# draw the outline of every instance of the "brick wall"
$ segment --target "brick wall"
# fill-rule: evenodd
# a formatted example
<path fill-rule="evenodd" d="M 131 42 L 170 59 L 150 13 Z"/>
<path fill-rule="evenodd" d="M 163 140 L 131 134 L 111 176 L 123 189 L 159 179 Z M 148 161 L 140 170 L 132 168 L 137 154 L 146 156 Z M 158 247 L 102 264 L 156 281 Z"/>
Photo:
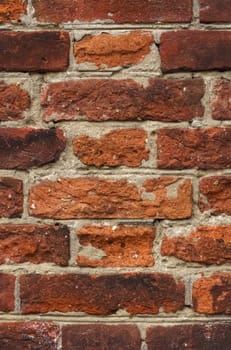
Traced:
<path fill-rule="evenodd" d="M 231 92 L 231 4 L 230 0 L 4 0 L 0 5 L 0 260 L 0 350 L 94 350 L 182 350 L 229 350 L 231 341 Z"/>

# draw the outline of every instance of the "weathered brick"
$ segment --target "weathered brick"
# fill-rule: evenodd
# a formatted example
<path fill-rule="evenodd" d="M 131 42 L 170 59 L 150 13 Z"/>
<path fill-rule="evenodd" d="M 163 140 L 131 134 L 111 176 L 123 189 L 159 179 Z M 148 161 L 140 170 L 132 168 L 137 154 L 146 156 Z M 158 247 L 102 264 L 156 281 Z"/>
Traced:
<path fill-rule="evenodd" d="M 144 274 L 129 273 L 131 274 L 109 275 L 70 274 L 60 275 L 38 275 L 34 274 L 21 276 L 20 283 L 21 309 L 24 314 L 37 313 L 43 313 L 56 311 L 65 312 L 83 312 L 95 315 L 107 315 L 114 314 L 120 309 L 126 310 L 129 314 L 157 314 L 162 307 L 164 312 L 175 312 L 182 309 L 184 305 L 184 283 L 181 281 L 177 281 L 169 274 Z"/>
<path fill-rule="evenodd" d="M 231 128 L 223 128 L 213 127 L 215 128 L 203 129 L 196 129 L 176 128 L 160 129 L 158 132 L 158 167 L 162 169 L 183 169 L 188 168 L 211 169 L 225 169 L 231 167 Z"/>
<path fill-rule="evenodd" d="M 124 34 L 115 35 L 107 33 L 103 33 L 96 35 L 88 35 L 74 44 L 74 54 L 77 64 L 88 62 L 93 63 L 99 68 L 110 68 L 118 66 L 127 66 L 140 63 L 150 52 L 150 48 L 154 41 L 154 37 L 150 32 L 137 30 Z"/>
<path fill-rule="evenodd" d="M 99 20 L 104 21 L 109 20 L 116 23 L 151 23 L 160 22 L 164 23 L 169 22 L 187 22 L 191 21 L 192 15 L 192 0 L 126 0 L 126 2 L 123 0 L 90 0 L 86 1 L 78 0 L 64 0 L 61 5 L 59 0 L 33 0 L 32 2 L 35 9 L 35 15 L 38 21 L 43 22 L 51 22 L 55 23 L 79 21 L 84 22 L 90 22 Z"/>
<path fill-rule="evenodd" d="M 116 80 L 114 79 L 86 79 L 84 80 L 72 81 L 57 83 L 53 83 L 43 88 L 41 104 L 44 108 L 43 119 L 47 122 L 51 120 L 59 121 L 64 120 L 72 120 L 85 118 L 90 121 L 123 120 L 146 120 L 169 121 L 184 121 L 203 116 L 204 108 L 201 103 L 201 99 L 204 94 L 204 87 L 203 80 L 199 79 L 186 79 L 182 80 L 168 79 L 150 79 L 147 88 L 131 79 Z"/>
<path fill-rule="evenodd" d="M 1 177 L 0 180 L 0 217 L 10 217 L 8 218 L 16 217 L 20 217 L 23 211 L 23 183 L 21 180 L 8 177 Z"/>
<path fill-rule="evenodd" d="M 26 14 L 27 11 L 26 10 L 27 1 L 21 0 L 1 0 L 0 9 L 0 22 L 5 22 L 20 21 L 20 19 L 21 15 Z"/>
<path fill-rule="evenodd" d="M 181 31 L 167 32 L 161 35 L 160 47 L 161 67 L 164 72 L 187 71 L 196 71 L 219 70 L 229 70 L 231 67 L 231 62 L 230 58 L 231 54 L 231 31 L 195 31 L 183 30 Z"/>
<path fill-rule="evenodd" d="M 79 157 L 82 162 L 86 165 L 93 165 L 97 167 L 108 166 L 123 166 L 121 165 L 132 167 L 140 166 L 144 160 L 148 160 L 149 150 L 146 146 L 147 134 L 143 129 L 117 129 L 110 132 L 97 139 L 84 134 L 83 134 L 73 139 L 73 148 L 75 155 Z"/>
<path fill-rule="evenodd" d="M 0 346 L 1 350 L 36 350 L 40 349 L 45 350 L 57 350 L 58 343 L 59 330 L 58 326 L 50 322 L 12 322 L 8 323 L 0 323 Z"/>
<path fill-rule="evenodd" d="M 38 71 L 41 72 L 47 72 L 64 71 L 68 67 L 69 59 L 69 36 L 67 32 L 49 31 L 21 32 L 12 32 L 2 31 L 0 34 L 0 45 L 1 49 L 0 62 L 0 71 L 6 71 L 13 72 L 17 71 L 34 72 Z"/>
<path fill-rule="evenodd" d="M 0 168 L 5 169 L 26 169 L 33 166 L 40 166 L 57 160 L 64 149 L 66 144 L 66 140 L 61 129 L 44 129 L 22 128 L 0 128 Z"/>
<path fill-rule="evenodd" d="M 124 225 L 114 226 L 102 226 L 84 225 L 78 232 L 79 241 L 82 247 L 79 252 L 77 260 L 78 265 L 83 266 L 95 267 L 100 266 L 105 267 L 116 266 L 120 267 L 151 266 L 155 265 L 152 253 L 153 242 L 155 237 L 155 231 L 154 227 L 148 226 L 128 226 Z"/>
<path fill-rule="evenodd" d="M 199 279 L 194 283 L 193 288 L 193 306 L 195 311 L 199 313 L 210 314 L 224 314 L 231 315 L 231 273 L 219 273 L 215 273 L 208 277 L 203 277 Z"/>
<path fill-rule="evenodd" d="M 15 280 L 15 276 L 7 274 L 1 273 L 0 274 L 0 311 L 5 312 L 13 311 L 14 309 L 14 298 Z"/>
<path fill-rule="evenodd" d="M 62 336 L 62 350 L 81 350 L 86 349 L 103 350 L 116 350 L 120 349 L 127 350 L 140 350 L 141 344 L 140 332 L 136 326 L 123 324 L 123 325 L 92 324 L 91 324 L 81 324 L 77 325 L 68 325 L 63 327 Z"/>
<path fill-rule="evenodd" d="M 217 215 L 224 214 L 231 215 L 231 176 L 212 176 L 206 177 L 201 179 L 199 185 L 199 190 L 200 194 L 199 199 L 199 207 L 202 212 L 210 210 L 212 211 L 213 215 Z"/>
<path fill-rule="evenodd" d="M 64 266 L 68 264 L 69 256 L 69 231 L 67 227 L 42 225 L 10 224 L 11 225 L 4 224 L 0 224 L 0 264 L 7 262 L 17 263 L 28 262 L 35 263 L 35 264 L 48 262 Z"/>
<path fill-rule="evenodd" d="M 205 23 L 220 22 L 226 22 L 230 23 L 231 21 L 231 4 L 230 0 L 200 0 L 200 21 Z"/>
<path fill-rule="evenodd" d="M 64 219 L 87 218 L 135 218 L 139 219 L 150 218 L 160 218 L 177 219 L 190 217 L 192 212 L 192 189 L 190 180 L 174 177 L 161 177 L 152 179 L 148 179 L 139 186 L 134 183 L 130 183 L 125 180 L 115 180 L 86 177 L 72 179 L 70 178 L 61 178 L 54 182 L 45 180 L 32 187 L 29 194 L 29 209 L 31 215 L 46 218 Z"/>
<path fill-rule="evenodd" d="M 23 118 L 24 114 L 25 111 L 29 109 L 30 105 L 30 98 L 29 94 L 26 90 L 21 88 L 18 84 L 9 84 L 9 85 L 2 81 L 0 81 L 0 121 L 5 121 L 18 120 Z"/>
<path fill-rule="evenodd" d="M 220 79 L 215 82 L 213 89 L 214 98 L 212 102 L 212 116 L 214 119 L 221 120 L 231 120 L 231 81 L 223 79 Z"/>
<path fill-rule="evenodd" d="M 147 333 L 146 340 L 148 346 L 148 350 L 161 350 L 165 349 L 172 350 L 184 349 L 201 350 L 216 350 L 220 349 L 225 350 L 230 350 L 231 334 L 231 324 L 227 322 L 212 322 L 207 322 L 206 324 L 202 324 L 167 326 L 154 326 L 147 329 Z"/>
<path fill-rule="evenodd" d="M 171 238 L 165 236 L 162 243 L 161 250 L 161 255 L 174 256 L 179 259 L 190 262 L 194 262 L 208 264 L 206 265 L 215 264 L 219 265 L 222 264 L 231 263 L 231 225 L 222 226 L 202 226 L 193 231 L 187 236 L 178 236 Z"/>

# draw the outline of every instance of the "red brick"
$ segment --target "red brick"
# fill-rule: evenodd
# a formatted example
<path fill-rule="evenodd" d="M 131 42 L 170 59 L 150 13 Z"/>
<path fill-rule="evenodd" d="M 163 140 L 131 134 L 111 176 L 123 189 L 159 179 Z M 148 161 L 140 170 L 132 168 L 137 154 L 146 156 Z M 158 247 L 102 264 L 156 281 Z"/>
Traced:
<path fill-rule="evenodd" d="M 218 128 L 214 127 L 209 129 L 192 129 L 176 128 L 160 129 L 158 132 L 158 167 L 162 169 L 183 169 L 188 168 L 211 169 L 225 169 L 231 167 L 231 128 Z"/>
<path fill-rule="evenodd" d="M 11 322 L 7 323 L 0 323 L 0 346 L 1 350 L 36 350 L 40 349 L 45 350 L 57 350 L 58 343 L 59 330 L 58 326 L 50 322 Z"/>
<path fill-rule="evenodd" d="M 160 350 L 167 349 L 176 350 L 180 349 L 205 350 L 205 349 L 210 350 L 229 350 L 231 341 L 231 324 L 223 322 L 220 323 L 216 322 L 209 322 L 209 320 L 206 324 L 202 324 L 167 326 L 154 326 L 147 329 L 147 334 L 146 341 L 148 346 L 148 350 Z"/>
<path fill-rule="evenodd" d="M 26 9 L 27 1 L 19 0 L 1 0 L 0 9 L 0 22 L 5 22 L 20 21 L 20 16 L 27 13 Z"/>
<path fill-rule="evenodd" d="M 191 180 L 173 177 L 161 177 L 144 181 L 142 185 L 138 186 L 134 183 L 130 183 L 125 180 L 117 180 L 103 179 L 90 177 L 86 178 L 83 177 L 74 179 L 68 178 L 61 178 L 54 182 L 45 180 L 32 187 L 29 194 L 29 208 L 31 215 L 44 218 L 65 219 L 70 219 L 93 218 L 97 219 L 104 218 L 135 218 L 139 219 L 150 218 L 160 218 L 177 219 L 190 217 L 192 212 L 192 193 Z"/>
<path fill-rule="evenodd" d="M 160 47 L 161 63 L 161 67 L 164 72 L 187 71 L 196 71 L 219 70 L 229 70 L 231 67 L 231 62 L 230 58 L 231 54 L 231 31 L 195 31 L 183 30 L 181 31 L 167 32 L 161 35 Z"/>
<path fill-rule="evenodd" d="M 162 243 L 161 250 L 161 255 L 173 256 L 177 257 L 177 258 L 188 262 L 192 262 L 203 263 L 208 265 L 213 264 L 221 265 L 222 264 L 231 263 L 231 225 L 225 226 L 202 226 L 193 231 L 187 236 L 179 236 L 171 238 L 165 236 Z"/>
<path fill-rule="evenodd" d="M 102 226 L 84 225 L 78 232 L 78 236 L 81 246 L 77 260 L 78 265 L 83 266 L 95 267 L 99 266 L 104 267 L 117 266 L 117 267 L 154 266 L 154 260 L 152 255 L 153 241 L 155 237 L 155 231 L 154 227 L 148 226 L 128 226 L 124 225 L 114 226 Z M 93 250 L 90 248 L 96 248 L 95 256 Z M 97 249 L 101 254 L 97 255 Z M 89 250 L 83 250 L 84 247 Z"/>
<path fill-rule="evenodd" d="M 201 99 L 204 94 L 204 87 L 203 80 L 199 79 L 186 79 L 182 80 L 168 79 L 150 79 L 147 88 L 131 79 L 116 80 L 114 79 L 86 79 L 84 80 L 72 81 L 50 84 L 43 88 L 41 105 L 44 107 L 43 120 L 48 121 L 53 120 L 57 121 L 64 120 L 86 119 L 90 121 L 123 120 L 146 120 L 169 121 L 184 121 L 203 116 L 204 108 L 201 103 Z"/>
<path fill-rule="evenodd" d="M 223 79 L 220 79 L 215 82 L 213 89 L 214 98 L 212 102 L 212 115 L 213 119 L 222 120 L 231 120 L 231 81 Z"/>
<path fill-rule="evenodd" d="M 213 176 L 209 177 L 201 178 L 199 185 L 200 196 L 199 197 L 199 207 L 202 212 L 206 211 L 211 210 L 214 215 L 224 214 L 231 215 L 231 176 Z"/>
<path fill-rule="evenodd" d="M 123 166 L 121 165 L 132 167 L 141 166 L 143 160 L 148 160 L 149 150 L 146 146 L 147 134 L 143 129 L 116 129 L 100 137 L 99 139 L 90 137 L 90 136 L 83 134 L 73 139 L 73 148 L 75 155 L 79 157 L 82 162 L 86 165 L 93 165 L 97 167 L 108 166 Z"/>
<path fill-rule="evenodd" d="M 10 224 L 11 225 L 1 224 L 0 227 L 0 264 L 9 262 L 16 263 L 30 262 L 35 264 L 48 262 L 64 266 L 68 264 L 69 256 L 69 231 L 67 227 L 42 225 Z"/>
<path fill-rule="evenodd" d="M 0 168 L 5 169 L 26 169 L 33 166 L 40 166 L 58 160 L 61 153 L 65 148 L 66 140 L 61 129 L 44 129 L 22 128 L 0 128 Z"/>
<path fill-rule="evenodd" d="M 215 273 L 208 277 L 203 277 L 199 279 L 194 283 L 193 288 L 193 306 L 195 311 L 199 313 L 210 314 L 224 314 L 231 315 L 231 273 L 219 273 Z"/>
<path fill-rule="evenodd" d="M 38 21 L 43 22 L 50 22 L 55 23 L 79 21 L 84 22 L 90 22 L 99 20 L 103 21 L 110 20 L 116 23 L 151 23 L 160 22 L 164 23 L 169 22 L 187 22 L 191 21 L 192 15 L 192 0 L 126 0 L 124 3 L 124 0 L 90 0 L 86 1 L 80 0 L 64 0 L 61 5 L 59 0 L 33 0 L 32 2 L 35 9 L 35 15 Z"/>
<path fill-rule="evenodd" d="M 9 84 L 9 85 L 2 81 L 0 81 L 0 121 L 5 121 L 18 120 L 23 118 L 24 114 L 25 111 L 29 109 L 30 105 L 30 98 L 29 94 L 26 90 L 21 88 L 18 84 Z"/>
<path fill-rule="evenodd" d="M 21 276 L 20 281 L 21 309 L 24 314 L 37 313 L 43 313 L 56 311 L 63 312 L 83 312 L 94 315 L 109 315 L 114 314 L 120 309 L 126 310 L 129 314 L 157 314 L 162 307 L 164 312 L 175 312 L 182 309 L 184 305 L 184 283 L 181 281 L 175 281 L 172 275 L 164 274 L 147 274 L 129 273 L 131 274 L 109 275 L 69 274 L 59 275 L 38 275 L 34 274 Z"/>
<path fill-rule="evenodd" d="M 20 217 L 23 211 L 23 183 L 21 180 L 8 177 L 1 177 L 0 180 L 0 217 L 10 217 L 8 218 L 16 217 Z"/>
<path fill-rule="evenodd" d="M 150 48 L 154 41 L 154 37 L 149 31 L 133 31 L 127 34 L 123 34 L 115 35 L 107 33 L 103 33 L 96 35 L 88 35 L 74 44 L 74 54 L 77 64 L 88 62 L 93 63 L 99 68 L 110 68 L 118 66 L 127 66 L 140 63 L 150 52 Z"/>
<path fill-rule="evenodd" d="M 231 21 L 231 4 L 230 0 L 200 0 L 200 21 L 205 23 L 220 22 L 225 22 L 230 23 Z"/>
<path fill-rule="evenodd" d="M 0 62 L 0 71 L 4 71 L 13 72 L 17 71 L 30 72 L 48 72 L 63 71 L 67 69 L 69 62 L 69 36 L 67 32 L 49 31 L 21 32 L 12 32 L 2 31 L 0 34 L 0 45 L 1 49 Z"/>
<path fill-rule="evenodd" d="M 140 332 L 136 326 L 123 324 L 121 325 L 93 324 L 80 324 L 76 325 L 68 325 L 63 327 L 62 336 L 62 350 L 81 350 L 86 349 L 103 350 L 116 350 L 120 349 L 127 350 L 140 350 L 141 344 Z"/>
<path fill-rule="evenodd" d="M 14 298 L 15 280 L 15 276 L 7 274 L 1 273 L 0 274 L 0 311 L 5 312 L 13 311 L 14 309 Z"/>

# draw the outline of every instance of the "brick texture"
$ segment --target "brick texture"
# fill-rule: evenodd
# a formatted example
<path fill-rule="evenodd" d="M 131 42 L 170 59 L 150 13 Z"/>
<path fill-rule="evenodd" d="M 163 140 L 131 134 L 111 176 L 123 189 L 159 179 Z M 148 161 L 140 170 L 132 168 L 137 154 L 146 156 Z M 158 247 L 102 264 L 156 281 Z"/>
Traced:
<path fill-rule="evenodd" d="M 181 80 L 169 79 L 150 79 L 147 88 L 131 79 L 116 80 L 114 79 L 87 79 L 82 80 L 54 83 L 44 87 L 42 93 L 41 103 L 44 109 L 43 118 L 46 121 L 73 120 L 83 118 L 92 121 L 98 121 L 117 120 L 122 121 L 137 120 L 178 121 L 184 121 L 203 116 L 204 108 L 201 103 L 201 99 L 204 94 L 204 87 L 203 80 L 199 79 L 185 79 Z"/>
<path fill-rule="evenodd" d="M 155 231 L 154 227 L 148 226 L 128 226 L 124 225 L 114 226 L 94 226 L 86 225 L 79 230 L 78 231 L 78 236 L 81 247 L 77 260 L 78 265 L 83 266 L 95 267 L 100 266 L 105 267 L 116 266 L 121 267 L 150 266 L 154 266 L 154 260 L 152 254 L 153 241 L 155 237 Z M 95 253 L 93 248 L 92 250 L 91 247 L 96 248 Z"/>
<path fill-rule="evenodd" d="M 43 313 L 55 311 L 66 312 L 75 311 L 79 311 L 94 315 L 109 315 L 114 314 L 120 309 L 126 310 L 129 314 L 158 314 L 160 306 L 166 312 L 175 312 L 183 308 L 184 302 L 184 285 L 182 281 L 176 281 L 171 275 L 161 274 L 135 274 L 114 275 L 94 275 L 92 276 L 84 274 L 46 275 L 25 275 L 20 278 L 21 289 L 21 304 L 22 312 L 26 314 L 35 313 Z"/>
<path fill-rule="evenodd" d="M 229 0 L 200 0 L 200 21 L 206 23 L 218 22 L 225 23 L 225 22 L 230 23 L 231 21 L 231 4 Z"/>
<path fill-rule="evenodd" d="M 0 311 L 2 312 L 6 312 L 13 311 L 14 309 L 15 303 L 14 298 L 15 280 L 15 276 L 8 274 L 0 273 Z"/>
<path fill-rule="evenodd" d="M 26 7 L 27 1 L 19 0 L 2 0 L 0 6 L 0 23 L 3 22 L 11 22 L 11 21 L 15 22 L 20 21 L 20 16 L 24 14 L 26 14 Z"/>
<path fill-rule="evenodd" d="M 63 178 L 59 179 L 55 182 L 45 180 L 31 188 L 29 196 L 30 215 L 45 218 L 63 219 L 86 218 L 142 218 L 167 218 L 171 219 L 186 218 L 191 216 L 192 208 L 192 203 L 191 199 L 192 191 L 190 179 L 185 179 L 173 177 L 163 177 L 152 179 L 148 179 L 143 182 L 142 186 L 138 187 L 135 183 L 130 183 L 125 180 L 116 180 L 93 178 Z"/>
<path fill-rule="evenodd" d="M 1 177 L 0 180 L 0 216 L 3 217 L 7 217 L 11 218 L 16 217 L 20 217 L 23 211 L 23 182 L 19 179 L 12 178 L 8 177 Z"/>
<path fill-rule="evenodd" d="M 213 88 L 213 92 L 214 96 L 211 107 L 212 109 L 212 116 L 214 119 L 221 120 L 231 120 L 231 81 L 227 80 L 222 79 L 215 81 Z"/>

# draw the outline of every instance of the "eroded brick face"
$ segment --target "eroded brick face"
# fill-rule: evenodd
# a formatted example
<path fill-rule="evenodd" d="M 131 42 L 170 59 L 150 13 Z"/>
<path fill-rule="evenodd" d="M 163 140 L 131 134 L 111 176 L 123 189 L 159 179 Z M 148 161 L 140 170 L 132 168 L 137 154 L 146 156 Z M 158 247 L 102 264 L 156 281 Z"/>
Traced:
<path fill-rule="evenodd" d="M 26 10 L 27 1 L 19 0 L 2 0 L 0 6 L 0 23 L 3 22 L 16 22 L 20 21 L 20 17 L 25 14 L 26 14 L 27 11 Z"/>
<path fill-rule="evenodd" d="M 23 209 L 23 184 L 22 180 L 8 177 L 1 177 L 0 180 L 0 216 L 3 217 L 7 217 L 11 218 L 15 217 L 19 217 L 22 215 Z"/>
<path fill-rule="evenodd" d="M 213 93 L 214 95 L 211 106 L 212 110 L 212 116 L 214 119 L 221 120 L 231 120 L 231 81 L 223 79 L 222 79 L 215 81 L 213 88 Z"/>

